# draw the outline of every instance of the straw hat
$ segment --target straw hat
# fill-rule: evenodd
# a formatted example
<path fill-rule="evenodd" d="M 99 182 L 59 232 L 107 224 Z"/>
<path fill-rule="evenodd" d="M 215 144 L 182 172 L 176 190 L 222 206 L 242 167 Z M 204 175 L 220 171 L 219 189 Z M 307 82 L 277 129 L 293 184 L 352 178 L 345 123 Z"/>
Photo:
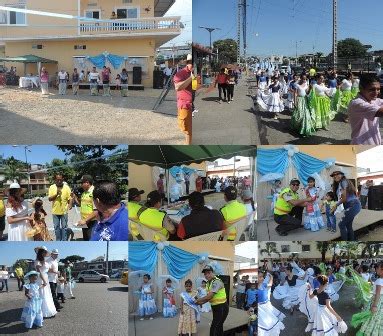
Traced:
<path fill-rule="evenodd" d="M 25 273 L 24 279 L 28 279 L 30 276 L 34 275 L 38 276 L 40 274 L 36 271 L 32 271 L 28 272 L 26 275 Z"/>
<path fill-rule="evenodd" d="M 43 246 L 39 246 L 35 248 L 34 249 L 35 253 L 37 254 L 39 250 L 43 250 L 47 252 L 49 255 L 49 252 L 47 248 L 48 247 Z"/>
<path fill-rule="evenodd" d="M 9 195 L 9 191 L 12 189 L 20 189 L 22 194 L 24 194 L 28 191 L 27 190 L 26 188 L 21 188 L 20 184 L 16 182 L 12 182 L 14 183 L 11 183 L 9 187 L 5 190 L 6 194 Z"/>

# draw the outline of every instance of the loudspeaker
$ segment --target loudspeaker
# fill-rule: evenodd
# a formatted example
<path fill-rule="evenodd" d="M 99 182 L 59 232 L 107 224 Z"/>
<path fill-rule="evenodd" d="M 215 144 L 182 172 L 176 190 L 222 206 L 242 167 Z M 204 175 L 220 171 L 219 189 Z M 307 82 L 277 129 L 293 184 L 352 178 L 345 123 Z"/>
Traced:
<path fill-rule="evenodd" d="M 137 84 L 140 85 L 142 81 L 142 68 L 140 67 L 133 67 L 133 84 Z"/>
<path fill-rule="evenodd" d="M 368 209 L 371 210 L 383 210 L 383 185 L 380 185 L 376 186 L 372 186 L 369 188 L 368 197 Z"/>
<path fill-rule="evenodd" d="M 162 89 L 163 87 L 163 82 L 164 76 L 162 71 L 156 70 L 154 71 L 153 72 L 153 88 L 156 89 Z"/>
<path fill-rule="evenodd" d="M 224 284 L 227 300 L 227 301 L 230 305 L 231 300 L 230 299 L 230 292 L 231 286 L 230 284 L 231 280 L 230 276 L 224 275 L 217 275 L 218 278 L 221 279 Z"/>

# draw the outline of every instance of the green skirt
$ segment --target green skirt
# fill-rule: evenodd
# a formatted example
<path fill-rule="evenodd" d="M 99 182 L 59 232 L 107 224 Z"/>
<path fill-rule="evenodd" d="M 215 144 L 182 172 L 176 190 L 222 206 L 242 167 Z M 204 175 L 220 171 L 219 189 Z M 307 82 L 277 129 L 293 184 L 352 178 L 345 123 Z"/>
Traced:
<path fill-rule="evenodd" d="M 299 97 L 298 95 L 296 105 L 293 111 L 291 122 L 291 126 L 293 130 L 297 131 L 300 135 L 305 136 L 309 136 L 316 132 L 315 125 L 316 119 L 314 110 L 310 108 L 309 103 L 308 105 L 307 97 Z"/>
<path fill-rule="evenodd" d="M 356 98 L 359 92 L 359 88 L 357 87 L 352 87 L 351 91 L 354 99 L 355 98 Z"/>
<path fill-rule="evenodd" d="M 352 91 L 341 91 L 340 97 L 339 108 L 339 112 L 346 114 L 347 112 L 348 107 L 350 103 L 354 98 Z"/>
<path fill-rule="evenodd" d="M 334 113 L 334 114 L 339 110 L 340 98 L 340 91 L 341 90 L 337 89 L 335 94 L 331 99 L 331 111 L 335 112 Z"/>
<path fill-rule="evenodd" d="M 383 303 L 382 294 L 377 308 L 377 312 L 370 317 L 364 322 L 357 335 L 370 336 L 379 336 L 383 335 Z"/>
<path fill-rule="evenodd" d="M 333 118 L 333 114 L 331 111 L 331 101 L 329 97 L 325 96 L 315 96 L 315 98 L 313 102 L 313 106 L 315 110 L 316 121 L 315 122 L 315 128 L 318 129 L 323 128 L 327 128 L 330 122 Z"/>

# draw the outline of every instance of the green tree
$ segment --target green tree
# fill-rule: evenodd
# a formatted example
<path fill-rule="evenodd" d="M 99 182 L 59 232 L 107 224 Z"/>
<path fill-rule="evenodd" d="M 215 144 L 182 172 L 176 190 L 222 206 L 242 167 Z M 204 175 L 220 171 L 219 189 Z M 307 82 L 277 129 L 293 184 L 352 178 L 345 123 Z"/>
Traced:
<path fill-rule="evenodd" d="M 358 40 L 353 38 L 348 38 L 338 42 L 337 49 L 338 53 L 338 57 L 343 58 L 345 58 L 349 60 L 353 58 L 358 58 L 365 57 L 367 54 L 367 50 L 365 46 Z"/>
<path fill-rule="evenodd" d="M 213 48 L 216 50 L 218 47 L 218 51 L 219 63 L 221 64 L 232 63 L 236 63 L 237 59 L 237 42 L 233 39 L 227 39 L 223 40 L 218 40 L 213 43 Z"/>
<path fill-rule="evenodd" d="M 316 246 L 317 250 L 321 253 L 321 259 L 323 263 L 326 259 L 326 253 L 336 246 L 338 244 L 334 242 L 321 241 L 316 242 Z"/>
<path fill-rule="evenodd" d="M 357 242 L 343 242 L 339 243 L 340 246 L 343 250 L 341 254 L 342 258 L 347 258 L 348 263 L 351 258 L 353 259 L 358 257 L 359 247 L 359 243 Z"/>
<path fill-rule="evenodd" d="M 25 163 L 21 161 L 16 159 L 12 156 L 8 158 L 3 160 L 4 172 L 4 180 L 7 181 L 9 180 L 13 182 L 15 180 L 19 182 L 23 179 L 24 179 L 28 178 L 28 174 L 26 172 L 27 168 Z"/>
<path fill-rule="evenodd" d="M 29 266 L 28 262 L 24 259 L 19 259 L 13 264 L 13 268 L 16 268 L 20 263 L 20 265 L 23 270 L 24 274 L 28 272 L 29 268 Z"/>
<path fill-rule="evenodd" d="M 67 156 L 79 154 L 81 155 L 83 154 L 85 155 L 89 158 L 95 158 L 100 157 L 104 155 L 106 150 L 110 151 L 115 149 L 118 147 L 115 145 L 58 145 L 57 147 L 64 152 Z"/>
<path fill-rule="evenodd" d="M 70 261 L 68 262 L 74 263 L 79 262 L 84 260 L 85 258 L 78 255 L 69 255 L 71 256 L 67 256 L 66 258 L 58 260 L 62 263 L 65 263 L 66 261 Z"/>
<path fill-rule="evenodd" d="M 63 174 L 64 178 L 67 182 L 71 184 L 74 182 L 76 173 L 73 167 L 72 167 L 67 159 L 62 160 L 56 158 L 51 161 L 51 163 L 47 163 L 46 165 L 48 169 L 48 178 L 51 183 L 53 183 L 56 173 L 60 173 Z"/>
<path fill-rule="evenodd" d="M 265 249 L 261 249 L 260 252 L 262 254 L 266 254 L 271 258 L 271 262 L 273 260 L 272 255 L 273 254 L 278 254 L 276 255 L 280 256 L 280 252 L 277 249 L 275 245 L 275 243 L 271 242 L 267 242 L 265 246 Z"/>

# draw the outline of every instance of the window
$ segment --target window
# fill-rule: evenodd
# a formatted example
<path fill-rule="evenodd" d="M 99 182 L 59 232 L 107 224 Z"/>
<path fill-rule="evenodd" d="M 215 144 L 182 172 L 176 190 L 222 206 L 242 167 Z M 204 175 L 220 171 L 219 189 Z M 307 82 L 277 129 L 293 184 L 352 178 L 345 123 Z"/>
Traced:
<path fill-rule="evenodd" d="M 43 49 L 43 45 L 32 45 L 32 49 Z"/>
<path fill-rule="evenodd" d="M 281 245 L 281 252 L 284 253 L 289 253 L 290 251 L 290 245 Z"/>
<path fill-rule="evenodd" d="M 98 10 L 86 10 L 85 13 L 85 17 L 90 18 L 96 19 L 100 19 L 100 11 Z"/>
<path fill-rule="evenodd" d="M 75 45 L 74 48 L 76 50 L 85 50 L 86 49 L 86 45 Z"/>
<path fill-rule="evenodd" d="M 125 19 L 138 18 L 139 14 L 138 8 L 130 7 L 126 8 L 117 8 L 116 10 L 116 14 L 118 19 Z"/>
<path fill-rule="evenodd" d="M 132 0 L 123 0 L 122 2 L 125 4 L 126 3 L 132 3 Z"/>
<path fill-rule="evenodd" d="M 26 25 L 26 14 L 12 11 L 0 11 L 0 24 L 7 25 Z M 9 5 L 6 7 L 12 7 L 17 8 L 24 9 L 27 7 L 24 5 L 20 5 L 14 4 L 16 5 Z"/>
<path fill-rule="evenodd" d="M 302 252 L 310 252 L 311 248 L 310 249 L 310 245 L 302 245 Z"/>

